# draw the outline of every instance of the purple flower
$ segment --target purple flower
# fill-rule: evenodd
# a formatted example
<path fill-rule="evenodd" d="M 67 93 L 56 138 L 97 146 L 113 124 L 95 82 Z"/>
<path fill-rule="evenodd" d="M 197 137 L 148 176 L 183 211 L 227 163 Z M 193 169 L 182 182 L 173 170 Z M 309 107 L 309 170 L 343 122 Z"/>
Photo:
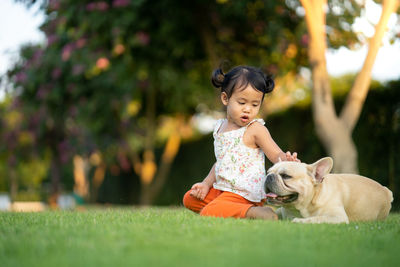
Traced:
<path fill-rule="evenodd" d="M 39 112 L 34 112 L 32 116 L 30 116 L 30 124 L 34 127 L 36 127 L 39 123 L 41 119 L 41 113 Z"/>
<path fill-rule="evenodd" d="M 109 7 L 107 3 L 103 1 L 99 1 L 101 2 L 92 2 L 86 5 L 86 10 L 90 11 L 94 11 L 96 10 L 100 11 L 104 11 L 108 10 Z"/>
<path fill-rule="evenodd" d="M 306 34 L 304 34 L 301 38 L 301 43 L 303 46 L 307 46 L 309 42 L 309 36 Z"/>
<path fill-rule="evenodd" d="M 68 153 L 70 148 L 68 143 L 66 139 L 58 144 L 58 152 L 60 156 L 60 159 L 62 163 L 66 163 L 68 161 L 69 157 L 69 153 Z"/>
<path fill-rule="evenodd" d="M 71 117 L 75 117 L 78 113 L 78 111 L 77 107 L 73 106 L 69 108 L 69 114 Z"/>
<path fill-rule="evenodd" d="M 27 74 L 25 72 L 21 71 L 22 72 L 18 72 L 15 77 L 16 82 L 18 83 L 22 83 L 26 82 L 27 78 Z"/>
<path fill-rule="evenodd" d="M 56 80 L 61 76 L 62 72 L 60 68 L 55 68 L 52 72 L 52 77 L 55 81 Z"/>
<path fill-rule="evenodd" d="M 124 7 L 129 5 L 130 4 L 130 0 L 114 0 L 112 4 L 114 8 L 115 7 Z"/>
<path fill-rule="evenodd" d="M 36 98 L 41 100 L 45 99 L 46 95 L 47 96 L 49 91 L 44 87 L 40 87 L 36 94 Z"/>
<path fill-rule="evenodd" d="M 49 0 L 49 9 L 52 10 L 58 10 L 60 7 L 60 1 L 58 0 Z"/>
<path fill-rule="evenodd" d="M 20 99 L 18 97 L 14 98 L 14 99 L 11 104 L 11 109 L 16 109 L 20 108 L 22 103 Z"/>
<path fill-rule="evenodd" d="M 43 54 L 43 50 L 39 49 L 35 50 L 35 51 L 32 57 L 32 58 L 29 59 L 26 65 L 27 65 L 27 67 L 35 66 L 40 65 L 38 64 L 42 61 L 41 60 Z"/>
<path fill-rule="evenodd" d="M 124 152 L 123 151 L 119 151 L 117 155 L 117 156 L 119 163 L 120 167 L 125 171 L 128 171 L 130 167 L 130 165 L 129 161 L 126 156 Z"/>
<path fill-rule="evenodd" d="M 80 64 L 76 64 L 78 65 L 74 65 L 72 69 L 72 74 L 75 76 L 79 75 L 84 72 L 85 68 L 84 65 Z"/>
<path fill-rule="evenodd" d="M 47 45 L 50 46 L 53 44 L 57 41 L 58 41 L 58 36 L 54 34 L 53 35 L 49 35 L 47 39 Z"/>
<path fill-rule="evenodd" d="M 63 61 L 67 61 L 70 57 L 72 52 L 73 52 L 74 48 L 74 44 L 68 43 L 70 44 L 66 44 L 63 48 L 62 52 L 62 56 L 61 56 Z"/>
<path fill-rule="evenodd" d="M 76 46 L 77 48 L 81 48 L 85 46 L 86 42 L 86 39 L 85 38 L 81 38 L 76 41 Z"/>
<path fill-rule="evenodd" d="M 98 2 L 97 5 L 97 10 L 102 11 L 106 11 L 108 8 L 108 4 L 106 2 L 100 1 L 102 2 Z"/>
<path fill-rule="evenodd" d="M 150 41 L 150 37 L 148 33 L 147 35 L 147 33 L 143 31 L 138 31 L 140 32 L 137 32 L 135 36 L 137 40 L 141 45 L 146 46 Z"/>
<path fill-rule="evenodd" d="M 97 4 L 98 3 L 92 2 L 86 5 L 86 10 L 91 11 L 96 10 Z"/>

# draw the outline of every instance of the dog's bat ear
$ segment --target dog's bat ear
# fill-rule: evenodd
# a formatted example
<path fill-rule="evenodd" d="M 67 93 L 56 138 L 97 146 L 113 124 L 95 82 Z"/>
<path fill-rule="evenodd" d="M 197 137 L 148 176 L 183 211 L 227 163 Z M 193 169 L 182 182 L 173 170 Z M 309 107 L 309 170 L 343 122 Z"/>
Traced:
<path fill-rule="evenodd" d="M 330 173 L 331 170 L 333 166 L 333 162 L 332 158 L 328 157 L 325 157 L 310 165 L 312 170 L 312 172 L 315 178 L 318 183 L 322 182 L 323 179 L 326 174 Z"/>

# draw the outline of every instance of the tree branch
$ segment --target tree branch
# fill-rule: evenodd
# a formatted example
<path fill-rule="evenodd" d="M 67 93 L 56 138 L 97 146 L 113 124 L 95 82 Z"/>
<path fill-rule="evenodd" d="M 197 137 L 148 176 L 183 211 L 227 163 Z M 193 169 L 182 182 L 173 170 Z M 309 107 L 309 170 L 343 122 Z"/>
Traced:
<path fill-rule="evenodd" d="M 382 4 L 382 13 L 379 21 L 375 29 L 375 34 L 370 40 L 368 52 L 362 68 L 357 76 L 349 95 L 348 95 L 340 116 L 340 120 L 352 131 L 357 123 L 359 117 L 368 92 L 371 81 L 371 72 L 384 35 L 387 29 L 387 24 L 392 13 L 396 11 L 399 5 L 399 0 L 384 0 Z"/>

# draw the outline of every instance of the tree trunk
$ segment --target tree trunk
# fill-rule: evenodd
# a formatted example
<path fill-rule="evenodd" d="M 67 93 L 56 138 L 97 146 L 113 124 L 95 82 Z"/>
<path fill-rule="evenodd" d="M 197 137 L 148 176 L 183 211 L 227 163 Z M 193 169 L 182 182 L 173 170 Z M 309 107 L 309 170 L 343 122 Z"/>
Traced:
<path fill-rule="evenodd" d="M 213 31 L 210 27 L 209 21 L 211 20 L 209 8 L 199 4 L 193 3 L 194 7 L 193 9 L 196 23 L 196 27 L 201 39 L 204 51 L 205 51 L 209 60 L 210 72 L 221 64 L 220 60 L 216 52 L 215 45 L 214 35 Z"/>
<path fill-rule="evenodd" d="M 8 173 L 9 177 L 9 181 L 10 195 L 11 202 L 13 202 L 17 199 L 16 198 L 18 191 L 18 181 L 16 171 L 16 166 L 11 166 L 10 164 L 11 167 Z"/>
<path fill-rule="evenodd" d="M 79 196 L 83 199 L 88 200 L 89 198 L 89 192 L 88 171 L 88 160 L 79 155 L 75 155 L 73 158 L 73 162 L 74 184 L 73 190 L 75 194 Z"/>
<path fill-rule="evenodd" d="M 106 169 L 106 165 L 101 159 L 101 162 L 96 166 L 92 181 L 92 185 L 90 189 L 90 201 L 93 203 L 97 202 L 99 189 L 103 182 L 105 177 Z"/>
<path fill-rule="evenodd" d="M 154 198 L 150 196 L 151 192 L 151 188 L 154 177 L 157 170 L 157 166 L 155 162 L 154 152 L 151 150 L 147 150 L 144 152 L 143 163 L 140 172 L 141 187 L 140 198 L 140 205 L 148 205 L 152 204 L 150 200 L 150 199 Z"/>
<path fill-rule="evenodd" d="M 140 205 L 147 205 L 152 204 L 147 200 L 149 199 L 150 189 L 151 184 L 157 169 L 155 161 L 154 149 L 156 124 L 156 88 L 150 86 L 147 93 L 146 100 L 146 135 L 144 147 L 143 162 L 141 165 L 139 176 L 140 175 L 141 186 L 140 199 Z"/>
<path fill-rule="evenodd" d="M 51 179 L 51 191 L 50 193 L 49 204 L 51 208 L 57 208 L 58 206 L 57 202 L 59 194 L 60 194 L 61 170 L 61 165 L 58 154 L 53 154 L 53 157 L 51 161 L 50 171 Z"/>
<path fill-rule="evenodd" d="M 142 192 L 140 202 L 141 205 L 148 205 L 152 204 L 164 186 L 170 171 L 170 168 L 176 156 L 180 146 L 181 138 L 179 133 L 176 132 L 171 134 L 164 149 L 164 153 L 163 153 L 157 174 L 153 180 L 151 184 L 142 184 Z"/>
<path fill-rule="evenodd" d="M 383 9 L 380 21 L 376 27 L 375 35 L 371 40 L 368 54 L 361 71 L 357 77 L 355 82 L 348 96 L 340 118 L 336 114 L 329 82 L 329 78 L 326 67 L 326 59 L 325 55 L 326 49 L 326 37 L 325 26 L 326 22 L 325 13 L 326 0 L 313 1 L 311 0 L 300 0 L 306 12 L 305 16 L 310 39 L 308 50 L 309 59 L 312 71 L 313 87 L 313 100 L 312 98 L 313 115 L 317 136 L 321 141 L 327 152 L 334 160 L 334 172 L 358 173 L 357 159 L 358 157 L 356 148 L 351 136 L 355 125 L 358 120 L 363 104 L 369 88 L 371 77 L 371 71 L 384 34 L 388 19 L 398 6 L 398 0 L 387 0 L 383 1 Z"/>
<path fill-rule="evenodd" d="M 141 205 L 151 205 L 161 190 L 165 183 L 169 173 L 171 165 L 179 149 L 180 145 L 181 137 L 179 132 L 179 128 L 181 124 L 180 118 L 177 118 L 178 122 L 178 126 L 175 132 L 171 133 L 165 146 L 158 169 L 157 167 L 154 153 L 156 113 L 155 98 L 156 97 L 155 88 L 152 88 L 147 97 L 147 108 L 146 112 L 147 126 L 147 133 L 145 143 L 145 148 L 143 156 L 143 161 L 141 162 L 138 156 L 133 152 L 133 165 L 135 172 L 139 175 L 141 183 L 141 189 L 139 203 Z"/>

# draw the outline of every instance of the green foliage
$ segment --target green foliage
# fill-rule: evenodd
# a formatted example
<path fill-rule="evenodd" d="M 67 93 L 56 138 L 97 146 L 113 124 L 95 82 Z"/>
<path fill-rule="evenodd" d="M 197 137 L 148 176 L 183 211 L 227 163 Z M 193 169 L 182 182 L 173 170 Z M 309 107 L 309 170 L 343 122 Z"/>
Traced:
<path fill-rule="evenodd" d="M 355 223 L 335 225 L 324 224 L 320 225 L 308 225 L 296 224 L 286 221 L 273 222 L 258 220 L 227 219 L 203 217 L 181 208 L 152 208 L 150 209 L 121 209 L 91 210 L 84 212 L 3 213 L 0 225 L 0 255 L 3 266 L 164 266 L 262 266 L 266 265 L 287 266 L 396 266 L 398 262 L 400 214 L 391 214 L 386 221 Z"/>
<path fill-rule="evenodd" d="M 22 165 L 18 166 L 17 167 L 18 173 L 18 177 L 22 178 L 21 179 L 20 181 L 22 185 L 23 185 L 30 189 L 40 189 L 41 184 L 46 175 L 49 168 L 49 158 L 47 155 L 47 159 L 41 160 L 36 158 L 36 159 L 29 160 L 28 162 L 23 162 L 19 163 Z"/>
<path fill-rule="evenodd" d="M 11 179 L 18 179 L 19 188 L 24 191 L 35 192 L 40 191 L 43 181 L 47 176 L 49 167 L 50 155 L 44 151 L 38 152 L 35 148 L 35 133 L 32 129 L 32 123 L 26 120 L 27 117 L 19 107 L 19 103 L 11 102 L 11 99 L 7 99 L 0 105 L 0 117 L 2 118 L 0 122 L 0 136 L 2 141 L 0 144 L 0 162 L 2 162 L 0 169 L 0 191 L 7 191 L 10 186 Z"/>
<path fill-rule="evenodd" d="M 232 65 L 249 64 L 260 66 L 277 75 L 292 71 L 305 56 L 305 47 L 297 49 L 297 40 L 292 31 L 301 25 L 294 12 L 286 9 L 283 3 L 272 1 L 225 2 L 207 1 L 197 1 L 186 3 L 179 1 L 131 1 L 127 0 L 101 1 L 60 0 L 50 1 L 43 7 L 47 16 L 41 28 L 45 34 L 47 43 L 43 45 L 29 45 L 22 48 L 20 53 L 21 59 L 7 74 L 13 89 L 9 113 L 17 111 L 24 120 L 12 136 L 19 136 L 21 132 L 29 132 L 32 138 L 29 148 L 35 156 L 44 157 L 43 151 L 49 151 L 53 169 L 68 167 L 73 154 L 88 155 L 94 151 L 100 151 L 107 165 L 118 164 L 126 168 L 117 155 L 130 154 L 132 150 L 140 153 L 145 146 L 162 145 L 165 140 L 149 141 L 161 127 L 163 118 L 180 114 L 187 118 L 193 114 L 200 103 L 213 107 L 215 93 L 209 82 L 211 70 L 226 58 Z M 23 144 L 14 141 L 14 147 L 5 146 L 2 151 L 20 150 L 25 151 Z M 21 154 L 11 155 L 18 161 Z M 10 160 L 6 155 L 4 161 Z"/>
<path fill-rule="evenodd" d="M 365 36 L 360 33 L 352 32 L 352 25 L 358 17 L 362 14 L 363 8 L 362 2 L 360 5 L 355 2 L 346 0 L 331 0 L 327 1 L 326 12 L 326 23 L 327 43 L 328 47 L 336 49 L 342 46 L 350 48 L 350 49 L 356 47 L 356 45 L 365 40 Z M 301 17 L 305 16 L 304 9 L 299 0 L 289 0 L 284 2 L 286 2 L 288 7 L 296 12 Z M 297 38 L 302 40 L 303 44 L 308 44 L 308 34 L 304 34 L 304 32 L 298 32 L 302 35 L 298 35 Z"/>
<path fill-rule="evenodd" d="M 394 193 L 395 203 L 397 207 L 400 205 L 400 198 L 397 196 L 400 191 L 400 183 L 399 179 L 400 175 L 400 155 L 400 81 L 395 81 L 384 87 L 378 87 L 374 90 L 370 92 L 366 100 L 365 107 L 361 114 L 360 121 L 355 130 L 353 135 L 359 152 L 359 165 L 364 174 L 371 177 L 390 187 Z"/>

